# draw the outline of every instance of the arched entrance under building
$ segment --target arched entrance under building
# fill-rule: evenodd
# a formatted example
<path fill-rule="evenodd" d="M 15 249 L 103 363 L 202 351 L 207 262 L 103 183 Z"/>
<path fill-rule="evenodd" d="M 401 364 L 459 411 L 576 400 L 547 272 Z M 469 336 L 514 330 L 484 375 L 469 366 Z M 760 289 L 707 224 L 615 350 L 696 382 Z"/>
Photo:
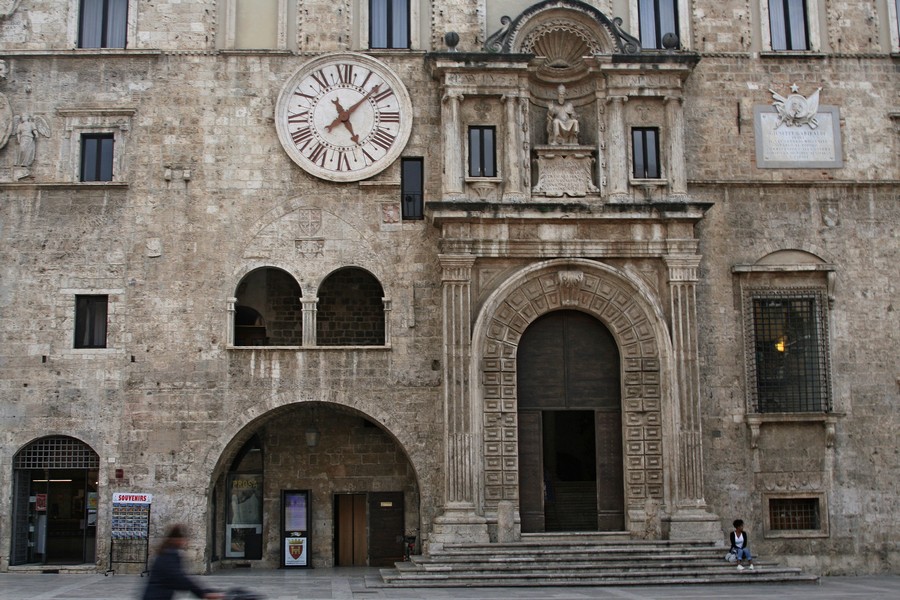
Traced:
<path fill-rule="evenodd" d="M 413 466 L 397 439 L 366 414 L 345 406 L 318 402 L 303 402 L 274 409 L 251 422 L 232 440 L 219 460 L 214 476 L 213 519 L 213 558 L 225 568 L 247 566 L 274 568 L 284 565 L 285 539 L 285 498 L 302 498 L 309 515 L 309 530 L 304 532 L 309 567 L 353 566 L 388 566 L 403 559 L 405 537 L 420 530 L 419 489 Z"/>
<path fill-rule="evenodd" d="M 575 310 L 563 310 L 546 314 L 529 325 L 520 339 L 517 357 L 520 511 L 523 532 L 560 531 L 620 531 L 624 529 L 624 500 L 620 366 L 619 351 L 609 330 L 593 316 Z"/>
<path fill-rule="evenodd" d="M 20 450 L 13 459 L 12 538 L 10 565 L 41 564 L 58 565 L 92 563 L 96 560 L 96 534 L 98 510 L 98 479 L 99 457 L 89 445 L 69 436 L 50 436 L 35 440 Z"/>

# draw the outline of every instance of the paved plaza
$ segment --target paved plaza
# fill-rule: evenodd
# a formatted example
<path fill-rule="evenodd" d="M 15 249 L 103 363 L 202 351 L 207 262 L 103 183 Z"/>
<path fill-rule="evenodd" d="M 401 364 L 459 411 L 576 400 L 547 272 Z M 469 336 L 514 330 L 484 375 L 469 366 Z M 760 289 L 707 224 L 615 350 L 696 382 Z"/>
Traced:
<path fill-rule="evenodd" d="M 324 600 L 369 599 L 428 600 L 463 599 L 575 600 L 594 599 L 613 600 L 692 600 L 697 599 L 760 600 L 895 600 L 900 598 L 900 576 L 836 577 L 822 578 L 820 584 L 754 584 L 744 575 L 735 574 L 735 585 L 616 587 L 526 588 L 428 588 L 400 589 L 386 588 L 381 585 L 377 569 L 343 568 L 335 569 L 222 572 L 202 577 L 205 584 L 223 590 L 238 587 L 254 591 L 268 600 Z M 4 573 L 0 577 L 0 599 L 5 600 L 110 600 L 139 599 L 144 579 L 136 575 L 89 575 Z"/>

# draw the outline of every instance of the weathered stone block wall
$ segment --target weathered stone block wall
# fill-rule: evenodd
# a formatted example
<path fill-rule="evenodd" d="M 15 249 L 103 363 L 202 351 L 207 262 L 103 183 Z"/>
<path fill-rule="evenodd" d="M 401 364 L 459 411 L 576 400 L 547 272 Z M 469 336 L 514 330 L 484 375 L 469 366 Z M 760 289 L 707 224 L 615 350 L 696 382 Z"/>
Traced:
<path fill-rule="evenodd" d="M 878 178 L 896 179 L 900 176 L 891 140 L 895 135 L 890 113 L 894 109 L 889 99 L 897 93 L 900 67 L 888 57 L 863 60 L 852 58 L 835 58 L 824 62 L 803 58 L 774 58 L 764 64 L 750 58 L 705 56 L 687 81 L 685 109 L 686 126 L 685 151 L 689 180 L 711 180 L 752 179 L 762 181 L 783 181 L 828 182 L 834 180 L 870 180 L 877 172 Z M 789 94 L 794 83 L 802 96 L 809 97 L 820 87 L 820 105 L 839 106 L 840 112 L 844 167 L 839 169 L 757 169 L 753 114 L 754 105 L 772 106 L 773 98 L 770 89 L 784 96 Z"/>
<path fill-rule="evenodd" d="M 899 334 L 894 315 L 898 301 L 894 272 L 900 253 L 892 230 L 900 215 L 895 187 L 872 185 L 838 185 L 822 188 L 771 185 L 730 187 L 701 193 L 717 201 L 702 223 L 703 276 L 698 289 L 698 313 L 703 315 L 700 334 L 701 386 L 703 392 L 706 498 L 722 518 L 725 531 L 732 518 L 743 517 L 761 556 L 777 555 L 806 568 L 852 573 L 896 570 L 900 557 L 879 526 L 873 526 L 898 494 L 896 479 L 887 474 L 900 469 L 900 457 L 891 439 L 895 421 L 896 373 L 891 363 Z M 729 269 L 736 264 L 750 264 L 774 250 L 790 248 L 812 252 L 836 266 L 836 281 L 829 323 L 834 410 L 838 415 L 833 449 L 826 446 L 822 424 L 763 424 L 757 450 L 751 449 L 750 430 L 745 421 L 747 406 L 739 282 Z M 822 491 L 826 496 L 829 537 L 816 540 L 764 538 L 765 493 L 810 493 Z"/>

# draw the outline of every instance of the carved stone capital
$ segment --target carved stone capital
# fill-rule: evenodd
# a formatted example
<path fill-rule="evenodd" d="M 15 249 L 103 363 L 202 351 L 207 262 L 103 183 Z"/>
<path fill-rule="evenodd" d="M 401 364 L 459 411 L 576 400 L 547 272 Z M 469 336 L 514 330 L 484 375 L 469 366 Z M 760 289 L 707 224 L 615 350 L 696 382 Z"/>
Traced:
<path fill-rule="evenodd" d="M 669 283 L 696 283 L 699 279 L 699 270 L 700 256 L 692 255 L 685 256 L 667 256 L 663 258 L 668 269 Z"/>
<path fill-rule="evenodd" d="M 471 255 L 452 255 L 440 254 L 439 259 L 442 269 L 442 282 L 446 283 L 451 282 L 467 283 L 471 281 L 471 271 L 475 261 L 475 257 Z"/>

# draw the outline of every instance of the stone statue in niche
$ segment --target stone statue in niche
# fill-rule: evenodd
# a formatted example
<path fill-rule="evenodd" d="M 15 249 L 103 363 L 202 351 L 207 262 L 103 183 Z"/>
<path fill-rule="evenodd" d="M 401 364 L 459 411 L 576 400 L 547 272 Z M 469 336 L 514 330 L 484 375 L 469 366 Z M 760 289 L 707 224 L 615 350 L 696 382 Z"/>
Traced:
<path fill-rule="evenodd" d="M 552 103 L 548 106 L 547 123 L 548 145 L 578 145 L 579 122 L 572 102 L 566 100 L 566 88 L 561 83 L 558 87 L 558 99 L 556 104 Z"/>
<path fill-rule="evenodd" d="M 14 121 L 15 132 L 18 145 L 15 160 L 15 166 L 26 168 L 30 168 L 35 158 L 36 137 L 39 135 L 46 137 L 50 137 L 50 128 L 46 121 L 41 116 L 35 117 L 32 115 L 27 114 L 22 116 L 15 116 Z"/>

